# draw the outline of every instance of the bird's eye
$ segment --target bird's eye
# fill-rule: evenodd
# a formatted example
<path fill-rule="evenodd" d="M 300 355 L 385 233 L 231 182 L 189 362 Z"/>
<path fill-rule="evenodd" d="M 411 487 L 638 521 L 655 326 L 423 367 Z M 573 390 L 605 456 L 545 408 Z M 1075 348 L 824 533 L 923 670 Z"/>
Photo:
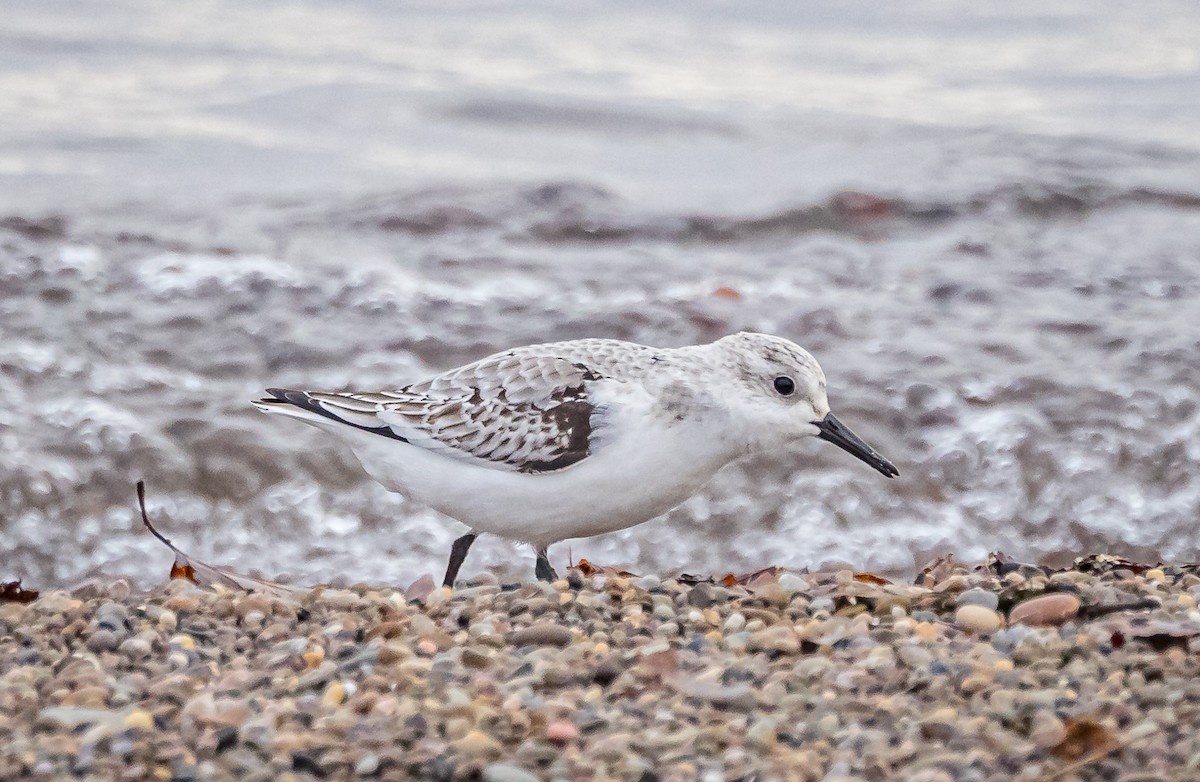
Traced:
<path fill-rule="evenodd" d="M 796 388 L 795 383 L 792 378 L 785 376 L 779 376 L 774 379 L 773 385 L 776 392 L 783 396 L 789 396 L 794 393 Z"/>

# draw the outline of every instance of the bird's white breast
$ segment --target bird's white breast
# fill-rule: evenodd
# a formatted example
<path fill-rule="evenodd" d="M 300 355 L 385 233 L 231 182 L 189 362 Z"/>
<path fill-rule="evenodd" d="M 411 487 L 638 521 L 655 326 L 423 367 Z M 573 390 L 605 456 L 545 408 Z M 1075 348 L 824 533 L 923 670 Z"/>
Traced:
<path fill-rule="evenodd" d="M 593 420 L 595 444 L 591 455 L 573 466 L 547 473 L 520 473 L 452 459 L 424 449 L 337 424 L 322 427 L 346 439 L 369 474 L 385 486 L 481 531 L 540 545 L 628 528 L 666 512 L 702 487 L 716 471 L 739 455 L 710 417 L 664 415 L 658 398 L 640 384 L 613 383 L 596 388 L 595 400 L 603 411 Z"/>

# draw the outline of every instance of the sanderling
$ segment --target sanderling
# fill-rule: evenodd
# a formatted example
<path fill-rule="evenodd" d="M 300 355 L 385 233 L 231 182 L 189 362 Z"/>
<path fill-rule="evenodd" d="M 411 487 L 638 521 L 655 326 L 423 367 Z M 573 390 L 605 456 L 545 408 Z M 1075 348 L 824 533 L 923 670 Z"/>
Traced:
<path fill-rule="evenodd" d="M 666 349 L 607 339 L 588 339 L 536 345 L 505 351 L 418 383 L 391 390 L 368 392 L 327 392 L 269 389 L 272 398 L 253 402 L 260 410 L 294 417 L 337 434 L 347 441 L 366 471 L 381 484 L 469 526 L 471 531 L 454 541 L 443 584 L 452 586 L 472 542 L 483 531 L 533 545 L 537 555 L 535 575 L 544 580 L 557 578 L 546 554 L 550 543 L 632 527 L 666 512 L 700 489 L 722 467 L 744 455 L 785 448 L 802 437 L 815 436 L 835 444 L 891 478 L 899 471 L 830 413 L 823 370 L 808 352 L 786 339 L 757 333 L 739 333 L 705 345 Z"/>

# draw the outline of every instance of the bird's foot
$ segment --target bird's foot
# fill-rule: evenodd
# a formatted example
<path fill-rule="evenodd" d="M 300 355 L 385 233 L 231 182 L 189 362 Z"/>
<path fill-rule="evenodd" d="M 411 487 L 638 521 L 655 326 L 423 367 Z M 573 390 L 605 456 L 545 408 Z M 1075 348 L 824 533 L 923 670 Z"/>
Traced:
<path fill-rule="evenodd" d="M 558 579 L 558 575 L 551 565 L 548 558 L 546 548 L 539 548 L 537 551 L 537 558 L 535 568 L 535 575 L 538 580 L 549 581 L 553 581 Z"/>
<path fill-rule="evenodd" d="M 458 572 L 466 557 L 468 551 L 478 534 L 471 532 L 455 540 L 452 546 L 451 554 L 442 586 L 453 588 Z"/>

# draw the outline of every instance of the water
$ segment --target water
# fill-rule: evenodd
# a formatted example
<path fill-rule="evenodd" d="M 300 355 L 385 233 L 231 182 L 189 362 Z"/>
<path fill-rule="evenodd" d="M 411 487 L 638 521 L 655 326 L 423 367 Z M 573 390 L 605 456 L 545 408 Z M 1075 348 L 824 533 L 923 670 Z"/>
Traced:
<path fill-rule="evenodd" d="M 52 586 L 97 573 L 154 581 L 165 575 L 170 558 L 137 522 L 133 483 L 143 477 L 159 528 L 190 552 L 217 562 L 313 582 L 337 577 L 402 583 L 441 568 L 457 527 L 367 481 L 349 453 L 318 431 L 261 415 L 246 403 L 268 385 L 335 388 L 397 385 L 515 344 L 595 335 L 680 346 L 747 328 L 783 334 L 810 348 L 825 366 L 836 413 L 902 469 L 892 482 L 818 441 L 735 465 L 669 516 L 623 533 L 557 545 L 551 553 L 658 572 L 720 572 L 847 560 L 857 567 L 903 573 L 932 551 L 1054 560 L 1099 550 L 1146 558 L 1195 559 L 1200 496 L 1200 335 L 1200 13 L 1190 3 L 1010 5 L 999 11 L 932 2 L 865 12 L 835 4 L 703 6 L 676 12 L 630 4 L 586 5 L 194 4 L 164 7 L 132 2 L 95 12 L 82 4 L 10 4 L 0 39 L 0 542 L 0 575 Z M 489 567 L 527 577 L 532 553 L 481 537 L 463 573 Z"/>

